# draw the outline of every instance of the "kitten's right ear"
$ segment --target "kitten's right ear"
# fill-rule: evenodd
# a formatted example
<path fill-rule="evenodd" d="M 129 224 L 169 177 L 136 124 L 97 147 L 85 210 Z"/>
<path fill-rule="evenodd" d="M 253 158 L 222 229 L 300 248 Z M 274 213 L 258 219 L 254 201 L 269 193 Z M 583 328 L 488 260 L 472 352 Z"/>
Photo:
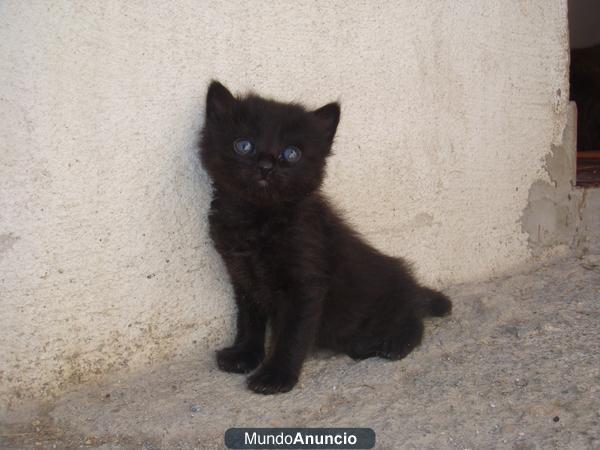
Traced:
<path fill-rule="evenodd" d="M 331 144 L 335 135 L 340 118 L 340 106 L 338 102 L 332 102 L 312 112 L 318 118 L 320 126 L 326 137 Z"/>
<path fill-rule="evenodd" d="M 226 87 L 214 79 L 209 86 L 206 99 L 206 119 L 218 121 L 230 115 L 233 110 L 233 107 L 236 101 L 231 92 Z"/>

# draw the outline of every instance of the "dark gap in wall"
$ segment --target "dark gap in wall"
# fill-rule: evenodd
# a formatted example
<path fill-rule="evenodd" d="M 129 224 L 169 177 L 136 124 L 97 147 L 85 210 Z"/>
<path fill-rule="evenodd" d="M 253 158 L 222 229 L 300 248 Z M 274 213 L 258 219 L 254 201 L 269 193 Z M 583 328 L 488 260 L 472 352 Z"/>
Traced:
<path fill-rule="evenodd" d="M 577 186 L 600 186 L 600 0 L 569 0 L 569 26 L 571 59 L 570 72 L 570 99 L 577 104 Z"/>

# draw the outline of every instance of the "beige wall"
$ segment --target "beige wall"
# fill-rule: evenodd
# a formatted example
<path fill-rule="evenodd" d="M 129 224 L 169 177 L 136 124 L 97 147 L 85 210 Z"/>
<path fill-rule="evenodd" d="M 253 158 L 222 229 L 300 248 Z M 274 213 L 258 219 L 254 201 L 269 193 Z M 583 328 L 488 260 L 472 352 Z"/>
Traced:
<path fill-rule="evenodd" d="M 110 371 L 133 368 L 174 355 L 209 351 L 210 343 L 220 339 L 233 307 L 225 272 L 208 239 L 205 217 L 210 195 L 208 182 L 196 159 L 196 141 L 203 117 L 203 99 L 208 79 L 217 77 L 235 91 L 251 89 L 283 99 L 303 101 L 314 107 L 334 99 L 342 100 L 343 114 L 326 190 L 360 229 L 382 250 L 412 259 L 420 276 L 436 285 L 492 276 L 529 260 L 532 253 L 520 222 L 532 183 L 549 179 L 543 167 L 545 157 L 561 140 L 568 96 L 566 0 L 500 1 L 257 1 L 207 2 L 187 0 L 172 2 L 128 1 L 5 1 L 0 2 L 0 393 L 0 404 L 60 391 L 64 386 Z"/>

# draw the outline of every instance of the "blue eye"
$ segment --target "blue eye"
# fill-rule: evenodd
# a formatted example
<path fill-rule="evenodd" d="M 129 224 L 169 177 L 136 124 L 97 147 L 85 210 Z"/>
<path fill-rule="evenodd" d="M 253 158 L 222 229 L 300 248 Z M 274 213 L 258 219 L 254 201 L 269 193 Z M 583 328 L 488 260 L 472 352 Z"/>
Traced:
<path fill-rule="evenodd" d="M 246 139 L 237 139 L 234 143 L 234 151 L 238 154 L 244 156 L 248 155 L 252 153 L 254 149 L 254 145 L 250 140 Z"/>
<path fill-rule="evenodd" d="M 285 148 L 281 154 L 282 159 L 289 163 L 294 163 L 300 160 L 301 156 L 301 152 L 298 148 L 293 146 L 290 146 Z"/>

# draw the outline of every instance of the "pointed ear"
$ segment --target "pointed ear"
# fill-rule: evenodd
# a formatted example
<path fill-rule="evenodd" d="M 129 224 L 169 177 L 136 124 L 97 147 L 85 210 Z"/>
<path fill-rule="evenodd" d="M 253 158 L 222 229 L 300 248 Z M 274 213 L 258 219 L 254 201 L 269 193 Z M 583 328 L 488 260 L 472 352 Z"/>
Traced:
<path fill-rule="evenodd" d="M 216 80 L 212 80 L 209 86 L 206 99 L 206 117 L 210 120 L 220 120 L 231 114 L 234 105 L 236 101 L 231 92 L 226 87 Z"/>
<path fill-rule="evenodd" d="M 338 102 L 333 102 L 321 107 L 313 112 L 314 116 L 317 117 L 319 123 L 328 140 L 332 142 L 336 132 L 340 117 L 340 106 Z"/>

